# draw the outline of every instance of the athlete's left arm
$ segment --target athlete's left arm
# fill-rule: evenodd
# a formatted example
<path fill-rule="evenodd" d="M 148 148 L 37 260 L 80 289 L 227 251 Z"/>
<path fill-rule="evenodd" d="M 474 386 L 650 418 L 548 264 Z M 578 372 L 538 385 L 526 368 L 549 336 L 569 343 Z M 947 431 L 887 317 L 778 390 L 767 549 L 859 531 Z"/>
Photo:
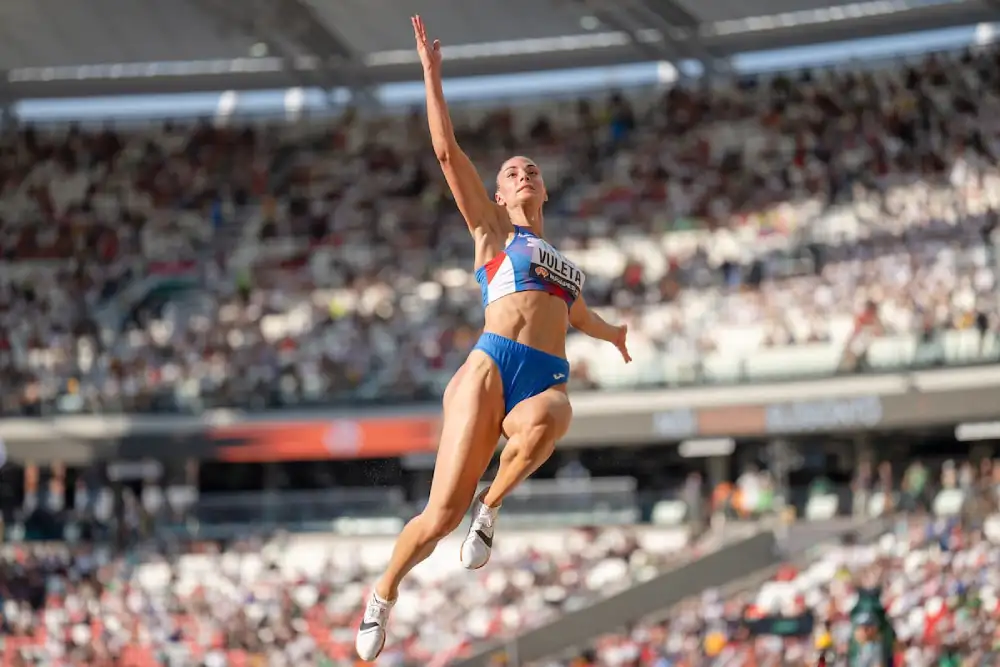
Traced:
<path fill-rule="evenodd" d="M 627 336 L 627 325 L 614 326 L 608 323 L 599 315 L 589 308 L 582 295 L 573 303 L 569 313 L 570 323 L 574 328 L 588 336 L 614 344 L 621 354 L 626 363 L 631 362 L 631 357 L 628 351 L 626 342 Z"/>

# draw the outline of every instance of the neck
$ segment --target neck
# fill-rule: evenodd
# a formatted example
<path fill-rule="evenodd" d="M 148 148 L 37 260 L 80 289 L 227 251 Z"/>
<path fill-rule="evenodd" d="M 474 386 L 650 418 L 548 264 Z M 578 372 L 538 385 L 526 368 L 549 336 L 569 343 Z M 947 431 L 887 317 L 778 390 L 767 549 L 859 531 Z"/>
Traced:
<path fill-rule="evenodd" d="M 543 217 L 541 208 L 530 210 L 523 207 L 516 207 L 508 209 L 509 219 L 513 225 L 528 228 L 540 236 L 543 231 Z"/>

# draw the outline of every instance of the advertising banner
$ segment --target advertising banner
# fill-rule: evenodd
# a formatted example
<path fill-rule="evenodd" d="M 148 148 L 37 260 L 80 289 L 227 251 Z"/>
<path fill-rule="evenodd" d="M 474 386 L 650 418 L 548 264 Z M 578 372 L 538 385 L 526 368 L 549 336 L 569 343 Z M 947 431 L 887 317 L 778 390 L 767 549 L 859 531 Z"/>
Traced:
<path fill-rule="evenodd" d="M 953 427 L 960 422 L 1000 419 L 1000 365 L 891 375 L 856 376 L 775 384 L 620 392 L 578 392 L 572 395 L 575 419 L 559 447 L 575 447 L 678 443 L 695 438 L 741 438 L 871 431 L 895 431 L 930 426 Z M 440 428 L 440 407 L 434 403 L 383 408 L 289 410 L 257 413 L 234 410 L 213 410 L 200 415 L 107 416 L 87 415 L 0 419 L 0 435 L 14 460 L 81 462 L 91 459 L 175 456 L 211 458 L 245 462 L 394 457 L 434 453 Z"/>
<path fill-rule="evenodd" d="M 215 427 L 208 429 L 207 436 L 212 444 L 214 458 L 234 462 L 263 462 L 300 460 L 370 458 L 387 458 L 434 451 L 437 446 L 440 419 L 433 416 L 417 417 L 392 417 L 381 419 L 349 419 L 265 422 L 254 424 Z"/>

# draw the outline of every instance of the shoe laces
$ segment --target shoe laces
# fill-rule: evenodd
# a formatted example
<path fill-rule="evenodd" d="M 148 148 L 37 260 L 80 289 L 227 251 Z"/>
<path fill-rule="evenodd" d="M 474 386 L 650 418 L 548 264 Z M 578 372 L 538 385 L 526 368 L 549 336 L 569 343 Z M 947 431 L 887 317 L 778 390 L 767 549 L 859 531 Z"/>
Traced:
<path fill-rule="evenodd" d="M 364 615 L 364 622 L 376 622 L 381 623 L 387 616 L 393 604 L 379 600 L 376 596 L 372 595 L 369 600 Z"/>
<path fill-rule="evenodd" d="M 496 518 L 498 508 L 491 508 L 482 503 L 479 508 L 476 522 L 480 527 L 484 527 L 492 529 Z"/>

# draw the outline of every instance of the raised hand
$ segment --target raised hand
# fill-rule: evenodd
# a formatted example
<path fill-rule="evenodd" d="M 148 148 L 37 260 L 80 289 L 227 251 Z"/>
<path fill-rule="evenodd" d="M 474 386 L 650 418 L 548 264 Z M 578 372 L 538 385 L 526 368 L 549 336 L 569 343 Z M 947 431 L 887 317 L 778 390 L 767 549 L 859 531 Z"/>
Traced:
<path fill-rule="evenodd" d="M 438 73 L 440 71 L 441 59 L 441 48 L 439 40 L 435 40 L 431 43 L 428 42 L 425 25 L 419 15 L 411 17 L 411 22 L 413 27 L 417 50 L 423 67 L 426 72 Z"/>

